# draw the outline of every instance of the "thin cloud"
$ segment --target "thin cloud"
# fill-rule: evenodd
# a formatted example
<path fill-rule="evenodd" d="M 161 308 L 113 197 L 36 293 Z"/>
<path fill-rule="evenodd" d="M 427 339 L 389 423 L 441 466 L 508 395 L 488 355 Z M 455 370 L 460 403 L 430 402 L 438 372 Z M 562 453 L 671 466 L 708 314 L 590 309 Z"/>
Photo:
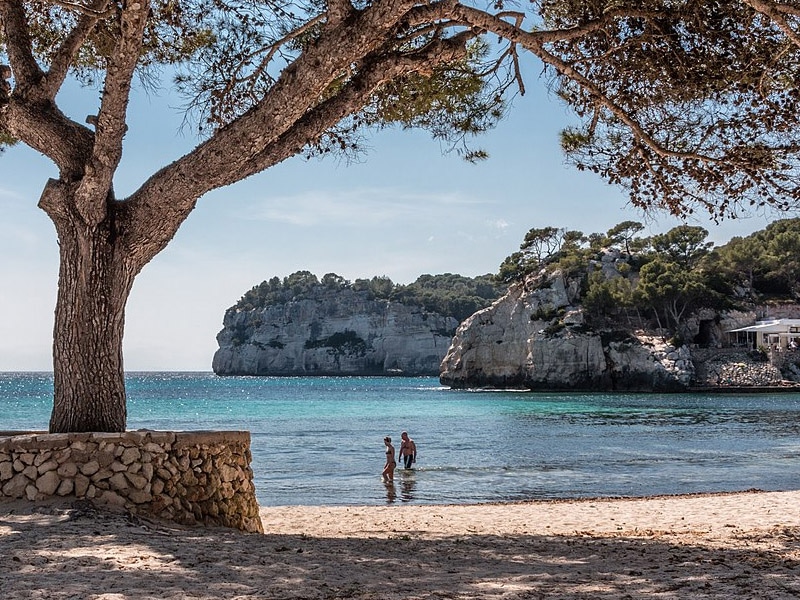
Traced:
<path fill-rule="evenodd" d="M 250 218 L 307 227 L 322 225 L 374 225 L 411 220 L 444 218 L 456 210 L 465 210 L 487 204 L 481 201 L 455 193 L 434 194 L 436 193 L 416 194 L 388 188 L 374 188 L 343 191 L 312 191 L 294 196 L 285 196 L 266 199 L 250 214 Z"/>
<path fill-rule="evenodd" d="M 489 225 L 495 229 L 500 230 L 504 230 L 510 226 L 508 222 L 503 219 L 499 219 L 495 220 L 489 221 Z"/>
<path fill-rule="evenodd" d="M 6 188 L 0 187 L 0 202 L 5 201 L 18 201 L 23 199 L 23 196 L 19 193 L 15 191 Z"/>

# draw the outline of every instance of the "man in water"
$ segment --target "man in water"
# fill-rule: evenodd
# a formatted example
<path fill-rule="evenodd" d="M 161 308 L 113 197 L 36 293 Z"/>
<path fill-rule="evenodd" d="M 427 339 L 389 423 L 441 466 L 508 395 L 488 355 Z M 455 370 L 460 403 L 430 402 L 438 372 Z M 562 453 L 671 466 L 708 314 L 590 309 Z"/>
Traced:
<path fill-rule="evenodd" d="M 411 469 L 412 464 L 416 462 L 416 456 L 417 452 L 415 443 L 408 435 L 406 431 L 401 432 L 401 439 L 402 439 L 399 451 L 399 456 L 401 460 L 403 460 L 405 469 Z"/>

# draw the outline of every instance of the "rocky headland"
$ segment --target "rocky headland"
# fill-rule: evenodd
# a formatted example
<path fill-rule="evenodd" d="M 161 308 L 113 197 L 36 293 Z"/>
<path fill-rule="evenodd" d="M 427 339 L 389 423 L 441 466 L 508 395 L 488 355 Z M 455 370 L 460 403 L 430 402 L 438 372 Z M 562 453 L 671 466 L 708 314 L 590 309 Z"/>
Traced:
<path fill-rule="evenodd" d="M 796 387 L 800 372 L 785 360 L 779 365 L 751 350 L 727 347 L 727 331 L 753 323 L 765 309 L 749 311 L 700 309 L 683 321 L 677 335 L 642 327 L 642 321 L 631 318 L 604 319 L 600 325 L 592 323 L 582 303 L 582 279 L 566 277 L 561 271 L 549 272 L 543 271 L 511 286 L 506 295 L 461 323 L 441 367 L 440 382 L 452 388 L 497 388 L 504 389 L 673 392 L 694 389 L 713 389 Z M 618 253 L 608 252 L 595 268 L 612 278 L 617 266 L 625 263 Z M 794 305 L 783 309 L 794 317 L 798 312 L 798 306 Z"/>
<path fill-rule="evenodd" d="M 459 321 L 453 317 L 427 311 L 423 307 L 373 298 L 365 291 L 319 288 L 306 297 L 260 308 L 246 310 L 233 308 L 225 313 L 223 330 L 216 336 L 220 347 L 214 355 L 212 366 L 218 375 L 438 375 L 440 364 L 450 344 Z"/>
<path fill-rule="evenodd" d="M 440 380 L 445 385 L 458 388 L 486 387 L 543 390 L 580 390 L 674 391 L 691 386 L 695 372 L 688 346 L 675 347 L 661 338 L 630 328 L 594 329 L 586 325 L 584 312 L 579 303 L 579 283 L 556 273 L 544 288 L 535 278 L 512 286 L 507 295 L 470 317 L 459 326 L 449 350 L 441 365 Z"/>
<path fill-rule="evenodd" d="M 408 286 L 395 285 L 385 277 L 349 282 L 332 273 L 319 280 L 307 270 L 257 285 L 226 313 L 212 369 L 222 375 L 438 375 L 442 384 L 455 388 L 672 392 L 687 390 L 796 388 L 800 378 L 800 267 L 786 248 L 800 246 L 800 218 L 773 222 L 766 229 L 713 250 L 706 229 L 685 225 L 645 238 L 637 237 L 643 226 L 629 220 L 602 234 L 589 235 L 550 227 L 530 229 L 519 249 L 501 264 L 498 274 L 471 278 L 454 275 L 424 275 Z"/>

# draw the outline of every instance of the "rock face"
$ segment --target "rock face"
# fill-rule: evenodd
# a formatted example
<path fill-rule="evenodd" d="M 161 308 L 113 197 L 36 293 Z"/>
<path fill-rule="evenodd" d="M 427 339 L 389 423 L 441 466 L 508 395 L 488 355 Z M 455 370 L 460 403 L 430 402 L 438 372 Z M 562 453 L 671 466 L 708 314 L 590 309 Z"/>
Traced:
<path fill-rule="evenodd" d="M 540 390 L 589 390 L 676 391 L 688 387 L 693 378 L 693 366 L 688 347 L 674 348 L 657 338 L 625 331 L 593 331 L 584 325 L 582 310 L 577 302 L 579 289 L 577 282 L 566 280 L 557 272 L 547 287 L 531 286 L 530 282 L 513 285 L 507 294 L 488 308 L 476 313 L 461 324 L 441 365 L 440 380 L 444 385 L 457 388 L 480 387 L 513 388 Z"/>
<path fill-rule="evenodd" d="M 370 299 L 368 293 L 349 290 L 320 291 L 312 297 L 254 310 L 229 309 L 224 316 L 224 329 L 216 336 L 220 347 L 213 357 L 212 368 L 219 375 L 438 375 L 440 364 L 449 346 L 458 323 L 456 319 L 429 312 L 418 306 L 408 306 L 383 300 Z"/>

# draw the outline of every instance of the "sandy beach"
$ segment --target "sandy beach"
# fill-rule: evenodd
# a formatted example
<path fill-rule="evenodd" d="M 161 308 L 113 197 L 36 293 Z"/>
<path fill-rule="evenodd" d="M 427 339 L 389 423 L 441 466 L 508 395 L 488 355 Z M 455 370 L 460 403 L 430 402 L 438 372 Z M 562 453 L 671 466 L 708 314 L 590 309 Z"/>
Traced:
<path fill-rule="evenodd" d="M 4 600 L 29 599 L 121 600 L 126 599 L 438 599 L 640 598 L 800 598 L 800 492 L 752 492 L 629 499 L 440 506 L 400 505 L 373 507 L 272 507 L 260 509 L 266 534 L 247 534 L 221 529 L 186 528 L 97 509 L 83 502 L 37 505 L 22 503 L 0 504 L 0 595 Z"/>

